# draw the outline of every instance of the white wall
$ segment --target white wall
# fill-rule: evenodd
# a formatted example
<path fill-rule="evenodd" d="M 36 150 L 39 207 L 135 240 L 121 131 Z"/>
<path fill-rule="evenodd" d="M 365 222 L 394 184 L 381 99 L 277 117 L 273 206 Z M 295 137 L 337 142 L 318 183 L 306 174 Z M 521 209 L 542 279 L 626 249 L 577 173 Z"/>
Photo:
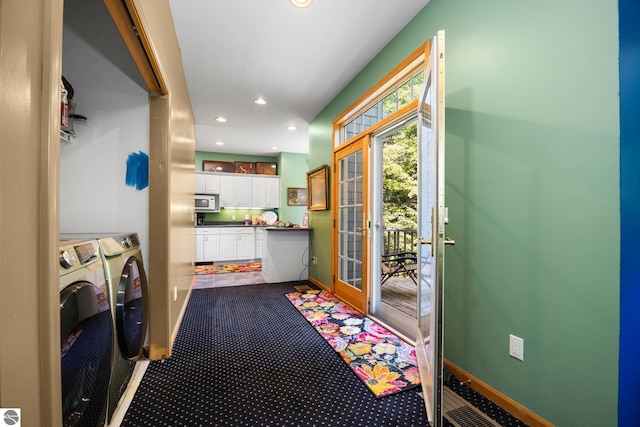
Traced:
<path fill-rule="evenodd" d="M 87 124 L 76 124 L 77 136 L 72 144 L 62 144 L 60 152 L 60 233 L 88 233 L 137 232 L 141 241 L 145 265 L 148 266 L 148 189 L 139 190 L 125 185 L 126 163 L 129 153 L 142 151 L 149 155 L 149 112 L 147 91 L 139 86 L 74 33 L 66 28 L 63 35 L 63 74 L 75 90 L 76 113 L 88 116 Z"/>

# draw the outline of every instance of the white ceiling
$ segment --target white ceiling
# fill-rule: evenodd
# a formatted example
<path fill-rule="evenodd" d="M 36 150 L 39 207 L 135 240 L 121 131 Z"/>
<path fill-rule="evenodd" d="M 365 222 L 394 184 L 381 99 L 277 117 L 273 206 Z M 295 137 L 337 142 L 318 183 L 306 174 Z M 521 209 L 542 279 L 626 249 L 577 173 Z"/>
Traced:
<path fill-rule="evenodd" d="M 274 156 L 281 152 L 308 153 L 308 124 L 430 0 L 316 0 L 306 9 L 295 8 L 286 0 L 169 0 L 177 34 L 196 124 L 196 149 L 201 151 Z M 255 105 L 253 99 L 264 97 L 268 103 L 263 106 Z M 218 123 L 213 118 L 219 115 L 228 116 L 227 123 Z M 290 123 L 298 127 L 294 132 L 287 129 Z M 215 145 L 220 140 L 224 146 Z"/>

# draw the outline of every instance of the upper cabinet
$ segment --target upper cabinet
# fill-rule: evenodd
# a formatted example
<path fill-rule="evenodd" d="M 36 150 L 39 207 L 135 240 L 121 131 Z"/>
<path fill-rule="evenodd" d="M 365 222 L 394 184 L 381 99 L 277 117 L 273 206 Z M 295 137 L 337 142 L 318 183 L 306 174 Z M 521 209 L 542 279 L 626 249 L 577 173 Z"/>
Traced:
<path fill-rule="evenodd" d="M 197 172 L 195 179 L 195 194 L 220 194 L 221 190 L 221 177 L 219 174 L 203 172 Z"/>
<path fill-rule="evenodd" d="M 220 207 L 272 209 L 280 207 L 280 176 L 239 174 L 196 172 L 196 185 L 195 192 L 198 194 L 220 194 Z"/>
<path fill-rule="evenodd" d="M 273 176 L 264 177 L 265 181 L 265 208 L 280 208 L 280 178 Z"/>

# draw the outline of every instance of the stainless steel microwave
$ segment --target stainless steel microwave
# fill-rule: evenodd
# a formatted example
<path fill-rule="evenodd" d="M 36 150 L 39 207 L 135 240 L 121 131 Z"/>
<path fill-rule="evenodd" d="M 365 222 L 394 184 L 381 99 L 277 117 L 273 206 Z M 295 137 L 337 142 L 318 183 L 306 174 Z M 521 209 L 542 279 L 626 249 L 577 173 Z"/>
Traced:
<path fill-rule="evenodd" d="M 201 195 L 195 194 L 195 212 L 219 212 L 220 210 L 219 199 L 219 195 Z"/>

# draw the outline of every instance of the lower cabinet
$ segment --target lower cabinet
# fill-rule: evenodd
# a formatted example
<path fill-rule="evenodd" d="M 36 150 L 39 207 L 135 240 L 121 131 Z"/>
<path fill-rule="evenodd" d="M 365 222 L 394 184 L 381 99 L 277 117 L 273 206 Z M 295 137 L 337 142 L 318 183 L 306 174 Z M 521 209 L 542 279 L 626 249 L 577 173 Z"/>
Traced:
<path fill-rule="evenodd" d="M 255 228 L 255 256 L 257 259 L 261 259 L 263 254 L 262 249 L 262 243 L 264 230 L 262 227 L 259 227 Z"/>
<path fill-rule="evenodd" d="M 268 228 L 264 230 L 262 242 L 263 246 L 262 267 L 262 275 L 267 283 L 274 283 L 308 279 L 308 259 L 309 237 L 309 229 L 297 228 L 299 229 L 286 229 Z"/>
<path fill-rule="evenodd" d="M 220 240 L 219 229 L 215 228 L 202 228 L 200 229 L 196 229 L 195 240 L 195 262 L 216 261 L 220 259 Z"/>
<path fill-rule="evenodd" d="M 209 227 L 205 228 L 196 228 L 195 241 L 195 262 L 236 261 L 251 260 L 256 258 L 255 247 L 255 229 L 252 227 Z"/>

